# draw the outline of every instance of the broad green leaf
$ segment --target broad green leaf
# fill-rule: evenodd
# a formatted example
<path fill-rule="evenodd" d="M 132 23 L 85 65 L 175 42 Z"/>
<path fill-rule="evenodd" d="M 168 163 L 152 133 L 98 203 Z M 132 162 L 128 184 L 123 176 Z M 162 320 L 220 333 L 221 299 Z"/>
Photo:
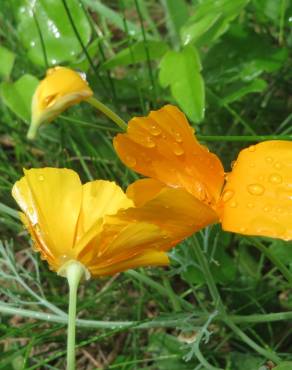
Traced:
<path fill-rule="evenodd" d="M 152 41 L 150 40 L 146 42 L 140 41 L 131 46 L 124 49 L 118 53 L 113 57 L 104 63 L 102 67 L 105 69 L 109 69 L 113 68 L 117 66 L 126 65 L 132 64 L 145 61 L 148 59 L 148 53 L 151 60 L 160 58 L 167 52 L 168 48 L 167 44 L 161 41 Z"/>
<path fill-rule="evenodd" d="M 237 352 L 232 352 L 230 355 L 231 360 L 232 370 L 260 370 L 261 365 L 265 362 L 263 358 L 249 354 L 245 354 Z"/>
<path fill-rule="evenodd" d="M 226 104 L 234 102 L 239 100 L 246 95 L 252 93 L 257 93 L 261 92 L 266 89 L 267 85 L 266 81 L 262 79 L 256 79 L 248 83 L 240 83 L 235 84 L 231 87 L 231 91 L 229 91 L 229 94 L 225 96 L 222 100 L 222 104 Z"/>
<path fill-rule="evenodd" d="M 198 123 L 204 118 L 205 100 L 205 94 L 204 81 L 201 75 L 201 62 L 197 51 L 195 47 L 190 45 L 179 51 L 168 51 L 163 58 L 160 65 L 160 69 L 159 78 L 161 86 L 164 87 L 170 86 L 171 92 L 174 98 L 178 103 L 182 109 L 190 118 L 194 122 Z"/>
<path fill-rule="evenodd" d="M 37 78 L 28 74 L 24 74 L 20 79 L 13 83 L 7 82 L 3 82 L 0 86 L 0 91 L 1 97 L 6 105 L 19 117 L 27 123 L 31 122 L 30 121 L 31 109 L 31 102 L 33 94 L 39 82 Z"/>
<path fill-rule="evenodd" d="M 285 361 L 283 362 L 274 368 L 273 370 L 291 370 L 292 368 L 292 362 L 290 361 Z"/>
<path fill-rule="evenodd" d="M 195 43 L 199 45 L 204 44 L 208 44 L 220 37 L 228 28 L 230 22 L 234 20 L 249 1 L 250 0 L 205 0 L 197 6 L 195 13 L 181 30 L 181 38 L 184 45 L 191 43 Z"/>
<path fill-rule="evenodd" d="M 44 44 L 45 51 L 49 65 L 54 65 L 75 60 L 77 55 L 83 50 L 78 39 L 75 34 L 62 1 L 58 0 L 41 0 L 34 2 L 27 0 L 21 0 L 17 13 L 18 24 L 17 29 L 20 39 L 27 50 L 27 54 L 31 61 L 38 65 L 45 66 L 45 58 L 40 35 L 34 18 L 34 14 L 39 25 Z M 91 36 L 91 27 L 85 13 L 80 5 L 78 0 L 67 0 L 68 7 L 75 26 L 84 45 L 87 45 Z"/>
<path fill-rule="evenodd" d="M 14 64 L 15 59 L 15 55 L 13 52 L 2 46 L 0 46 L 0 76 L 3 77 L 7 78 L 9 77 Z"/>

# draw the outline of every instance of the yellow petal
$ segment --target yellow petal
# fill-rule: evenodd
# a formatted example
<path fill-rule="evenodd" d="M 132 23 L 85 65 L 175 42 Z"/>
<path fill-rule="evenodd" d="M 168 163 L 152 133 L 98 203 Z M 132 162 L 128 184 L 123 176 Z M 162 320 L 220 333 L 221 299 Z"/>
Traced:
<path fill-rule="evenodd" d="M 93 94 L 86 81 L 80 74 L 68 68 L 62 67 L 55 67 L 48 70 L 45 78 L 39 84 L 34 94 L 32 102 L 32 116 L 31 125 L 28 134 L 28 139 L 33 139 L 39 126 L 43 123 L 52 121 L 54 118 L 69 107 L 80 102 L 81 101 L 86 99 Z"/>
<path fill-rule="evenodd" d="M 15 199 L 28 219 L 36 234 L 42 236 L 42 240 L 48 250 L 57 258 L 62 258 L 63 255 L 69 256 L 73 256 L 73 247 L 79 213 L 80 211 L 82 195 L 82 187 L 78 176 L 74 171 L 67 169 L 44 168 L 40 169 L 25 170 L 25 176 L 14 185 L 12 192 Z"/>
<path fill-rule="evenodd" d="M 129 199 L 120 187 L 113 182 L 101 180 L 97 180 L 86 183 L 82 187 L 83 194 L 82 197 L 82 205 L 78 225 L 78 235 L 82 235 L 89 230 L 96 221 L 106 215 L 111 215 L 116 213 L 120 209 L 125 209 L 133 205 L 133 201 Z"/>
<path fill-rule="evenodd" d="M 92 276 L 96 277 L 100 276 L 113 275 L 113 274 L 135 268 L 147 266 L 164 266 L 169 264 L 169 259 L 166 253 L 161 251 L 153 250 L 147 250 L 142 253 L 135 256 L 130 256 L 128 259 L 110 264 L 110 263 L 106 266 L 95 266 L 90 269 Z"/>
<path fill-rule="evenodd" d="M 165 186 L 164 184 L 154 179 L 148 178 L 144 178 L 146 179 L 141 179 L 136 181 L 128 186 L 126 193 L 129 198 L 133 200 L 134 204 L 138 207 L 143 205 L 144 204 L 148 201 L 154 198 Z"/>
<path fill-rule="evenodd" d="M 228 176 L 227 182 L 222 197 L 222 206 L 223 210 L 222 223 L 223 229 L 226 230 L 248 235 L 257 235 L 273 237 L 289 240 L 292 240 L 292 142 L 284 141 L 267 141 L 256 145 L 252 146 L 241 151 L 232 171 Z"/>
<path fill-rule="evenodd" d="M 142 174 L 153 178 L 173 187 L 182 187 L 199 199 L 209 204 L 215 205 L 220 195 L 224 179 L 224 171 L 221 163 L 217 156 L 211 153 L 203 146 L 198 143 L 188 122 L 184 114 L 175 106 L 167 105 L 159 110 L 153 111 L 146 117 L 135 117 L 129 122 L 127 133 L 117 135 L 114 141 L 114 145 L 117 152 L 123 162 L 134 170 Z"/>
<path fill-rule="evenodd" d="M 208 225 L 218 221 L 217 213 L 210 207 L 197 199 L 185 190 L 177 188 L 177 189 L 165 187 L 152 199 L 145 203 L 141 206 L 136 208 L 128 208 L 127 210 L 121 211 L 116 216 L 121 220 L 128 222 L 135 220 L 141 222 L 145 222 L 156 225 L 162 230 L 165 230 L 174 241 L 179 241 Z"/>

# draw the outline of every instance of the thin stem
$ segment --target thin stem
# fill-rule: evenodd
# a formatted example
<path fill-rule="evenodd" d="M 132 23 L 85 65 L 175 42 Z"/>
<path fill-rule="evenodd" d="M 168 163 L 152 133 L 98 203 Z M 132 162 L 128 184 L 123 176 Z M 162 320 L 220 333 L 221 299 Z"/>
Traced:
<path fill-rule="evenodd" d="M 265 245 L 258 240 L 254 238 L 253 237 L 254 246 L 264 254 L 279 270 L 288 281 L 292 286 L 292 275 L 289 270 Z"/>
<path fill-rule="evenodd" d="M 67 370 L 75 370 L 75 343 L 76 321 L 76 314 L 77 292 L 78 288 L 81 277 L 85 274 L 85 269 L 83 265 L 77 261 L 72 260 L 68 262 L 65 266 L 61 268 L 62 270 L 61 274 L 66 276 L 68 281 L 69 289 L 69 299 L 68 320 L 67 343 Z"/>
<path fill-rule="evenodd" d="M 223 322 L 238 336 L 243 340 L 246 344 L 257 352 L 276 363 L 280 363 L 280 358 L 276 354 L 271 351 L 261 347 L 244 333 L 232 320 L 227 314 L 216 285 L 211 272 L 208 262 L 204 253 L 196 237 L 194 237 L 195 244 L 196 244 L 194 249 L 196 256 L 204 274 L 210 293 L 218 309 Z"/>
<path fill-rule="evenodd" d="M 91 329 L 127 329 L 131 328 L 140 330 L 154 328 L 170 328 L 178 326 L 178 319 L 165 319 L 165 317 L 161 318 L 157 317 L 156 319 L 144 321 L 108 321 L 90 320 L 76 319 L 76 326 Z M 68 320 L 68 316 L 59 315 L 15 307 L 5 303 L 0 303 L 0 313 L 6 315 L 26 317 L 32 319 L 55 323 L 67 324 Z M 229 317 L 232 322 L 240 324 L 241 323 L 263 323 L 283 321 L 288 321 L 292 320 L 292 311 L 286 312 L 279 312 L 264 314 L 240 315 L 230 315 Z M 199 325 L 203 324 L 211 314 L 208 313 L 197 313 L 198 317 L 194 319 L 189 318 L 190 315 L 182 316 L 181 320 L 190 322 L 190 324 Z M 222 317 L 218 314 L 214 319 L 214 321 L 222 322 Z"/>
<path fill-rule="evenodd" d="M 103 113 L 115 123 L 124 131 L 128 130 L 127 129 L 127 125 L 125 121 L 109 108 L 94 97 L 91 97 L 86 100 L 86 101 L 97 109 Z"/>

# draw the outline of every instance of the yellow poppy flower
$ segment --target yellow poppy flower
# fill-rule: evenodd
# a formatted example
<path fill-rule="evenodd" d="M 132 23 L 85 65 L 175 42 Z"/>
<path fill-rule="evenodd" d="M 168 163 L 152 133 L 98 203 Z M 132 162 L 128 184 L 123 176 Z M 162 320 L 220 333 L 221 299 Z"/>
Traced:
<path fill-rule="evenodd" d="M 167 265 L 169 261 L 166 251 L 174 245 L 175 241 L 167 231 L 168 228 L 145 221 L 139 221 L 135 216 L 133 201 L 113 182 L 100 180 L 92 181 L 82 185 L 78 176 L 75 172 L 69 169 L 43 168 L 37 169 L 24 170 L 24 176 L 15 183 L 12 192 L 13 196 L 21 208 L 21 219 L 34 241 L 34 247 L 49 264 L 51 269 L 65 275 L 64 267 L 73 261 L 79 262 L 93 277 L 109 275 L 132 268 L 151 265 Z"/>
<path fill-rule="evenodd" d="M 207 148 L 199 144 L 184 114 L 174 106 L 168 105 L 156 111 L 152 111 L 147 117 L 136 117 L 129 121 L 127 133 L 117 135 L 114 140 L 114 146 L 121 160 L 132 169 L 151 178 L 137 181 L 129 187 L 128 194 L 137 206 L 146 201 L 154 202 L 164 192 L 172 190 L 173 198 L 168 200 L 175 211 L 178 203 L 176 196 L 180 191 L 197 202 L 192 204 L 188 203 L 186 212 L 182 211 L 181 215 L 192 214 L 203 220 L 202 225 L 197 225 L 192 230 L 195 231 L 208 224 L 206 216 L 210 211 L 216 214 L 210 222 L 221 221 L 224 230 L 250 235 L 270 236 L 288 240 L 292 240 L 292 143 L 284 141 L 270 141 L 259 143 L 241 151 L 234 167 L 224 185 L 224 170 L 220 159 L 214 154 L 209 152 Z M 159 219 L 159 213 L 151 217 Z M 189 229 L 188 235 L 193 232 Z"/>
<path fill-rule="evenodd" d="M 33 96 L 31 109 L 32 111 L 32 116 L 30 128 L 27 135 L 29 139 L 33 139 L 39 126 L 43 123 L 52 121 L 57 116 L 69 107 L 82 101 L 93 95 L 92 91 L 85 80 L 82 75 L 68 68 L 58 66 L 48 70 L 44 79 L 39 84 Z"/>

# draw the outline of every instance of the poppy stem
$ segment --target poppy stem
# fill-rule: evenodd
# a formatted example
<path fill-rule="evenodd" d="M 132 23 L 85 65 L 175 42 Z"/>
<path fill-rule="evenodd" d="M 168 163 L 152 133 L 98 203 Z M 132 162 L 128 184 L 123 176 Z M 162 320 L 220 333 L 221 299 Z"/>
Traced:
<path fill-rule="evenodd" d="M 127 125 L 125 121 L 119 116 L 109 108 L 94 97 L 89 97 L 86 101 L 104 114 L 120 127 L 123 131 L 126 131 L 127 129 Z"/>
<path fill-rule="evenodd" d="M 69 288 L 69 299 L 68 320 L 67 343 L 67 370 L 75 370 L 75 342 L 76 320 L 76 312 L 77 294 L 79 283 L 81 279 L 84 275 L 86 271 L 83 265 L 77 261 L 72 260 L 68 262 L 62 271 L 63 276 L 66 276 L 68 282 Z"/>

